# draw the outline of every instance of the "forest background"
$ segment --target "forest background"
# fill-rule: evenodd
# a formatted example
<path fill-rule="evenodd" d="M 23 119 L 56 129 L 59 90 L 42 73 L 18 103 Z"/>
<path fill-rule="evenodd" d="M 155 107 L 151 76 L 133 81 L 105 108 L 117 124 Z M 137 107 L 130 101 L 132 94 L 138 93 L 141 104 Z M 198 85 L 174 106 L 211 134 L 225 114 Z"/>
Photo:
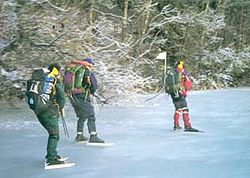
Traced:
<path fill-rule="evenodd" d="M 193 81 L 193 89 L 216 89 L 232 87 L 249 87 L 250 67 L 250 0 L 124 0 L 0 0 L 0 99 L 7 99 L 13 96 L 24 97 L 25 85 L 33 69 L 47 66 L 53 62 L 58 62 L 64 67 L 69 61 L 89 57 L 93 58 L 95 63 L 95 72 L 99 81 L 99 88 L 98 92 L 107 98 L 112 98 L 116 100 L 130 96 L 136 93 L 157 92 L 161 90 L 165 67 L 164 60 L 157 59 L 157 55 L 162 52 L 167 52 L 167 66 L 172 66 L 180 59 L 184 60 L 188 71 Z"/>

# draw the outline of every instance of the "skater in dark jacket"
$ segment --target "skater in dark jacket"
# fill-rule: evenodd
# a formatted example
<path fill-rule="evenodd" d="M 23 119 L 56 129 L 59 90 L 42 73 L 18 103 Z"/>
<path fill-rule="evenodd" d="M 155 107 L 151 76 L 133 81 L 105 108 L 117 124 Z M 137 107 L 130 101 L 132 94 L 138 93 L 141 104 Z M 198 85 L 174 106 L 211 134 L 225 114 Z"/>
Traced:
<path fill-rule="evenodd" d="M 60 79 L 59 80 L 60 74 L 60 70 L 61 66 L 56 63 L 52 63 L 48 68 L 49 72 L 46 77 L 44 87 L 42 88 L 42 92 L 41 96 L 44 103 L 48 103 L 46 107 L 48 109 L 42 109 L 38 108 L 34 111 L 38 119 L 41 124 L 47 131 L 49 135 L 47 143 L 47 155 L 45 156 L 46 160 L 47 166 L 54 165 L 63 164 L 66 162 L 62 161 L 61 162 L 61 158 L 58 154 L 57 151 L 57 147 L 59 139 L 59 128 L 58 124 L 59 114 L 64 114 L 64 110 L 63 110 L 65 102 L 65 98 L 64 93 Z"/>
<path fill-rule="evenodd" d="M 89 142 L 94 143 L 104 143 L 105 141 L 101 139 L 97 136 L 96 127 L 96 122 L 95 124 L 96 119 L 95 117 L 94 108 L 91 102 L 90 95 L 95 93 L 95 92 L 97 88 L 97 81 L 95 76 L 92 70 L 94 64 L 91 58 L 86 58 L 82 61 L 87 62 L 86 69 L 83 76 L 82 85 L 82 91 L 79 93 L 72 93 L 70 97 L 70 100 L 75 111 L 77 118 L 78 116 L 77 129 L 77 135 L 75 139 L 75 141 L 79 143 L 82 142 L 88 141 L 88 138 L 84 136 L 84 124 L 87 120 L 88 131 L 90 135 Z"/>
<path fill-rule="evenodd" d="M 170 94 L 174 105 L 175 106 L 174 121 L 174 130 L 178 130 L 183 128 L 181 126 L 180 128 L 179 119 L 180 117 L 182 114 L 184 123 L 185 131 L 194 131 L 197 129 L 192 128 L 190 121 L 189 112 L 186 99 L 187 95 L 187 91 L 191 90 L 192 85 L 191 82 L 191 81 L 187 75 L 184 67 L 184 63 L 183 61 L 179 61 L 176 66 L 176 68 L 175 70 L 179 73 L 180 79 L 180 85 L 179 90 L 176 91 Z"/>

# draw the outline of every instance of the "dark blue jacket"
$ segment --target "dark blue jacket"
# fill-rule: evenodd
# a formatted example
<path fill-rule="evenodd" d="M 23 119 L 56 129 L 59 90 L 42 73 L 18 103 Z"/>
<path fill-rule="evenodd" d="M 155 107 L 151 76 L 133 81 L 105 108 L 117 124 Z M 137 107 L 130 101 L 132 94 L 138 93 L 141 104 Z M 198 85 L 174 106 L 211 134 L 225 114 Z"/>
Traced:
<path fill-rule="evenodd" d="M 94 94 L 94 93 L 97 89 L 97 81 L 95 76 L 93 72 L 92 72 L 87 69 L 86 70 L 84 76 L 83 85 L 82 83 L 83 87 L 88 86 L 90 90 L 90 93 L 93 94 Z M 87 78 L 90 77 L 90 82 L 91 82 L 90 86 L 87 82 Z"/>

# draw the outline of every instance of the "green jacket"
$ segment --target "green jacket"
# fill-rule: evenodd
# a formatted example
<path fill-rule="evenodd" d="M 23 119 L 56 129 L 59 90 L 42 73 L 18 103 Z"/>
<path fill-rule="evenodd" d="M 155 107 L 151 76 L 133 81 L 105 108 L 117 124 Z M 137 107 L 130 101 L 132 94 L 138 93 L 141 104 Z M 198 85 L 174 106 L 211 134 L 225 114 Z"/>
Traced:
<path fill-rule="evenodd" d="M 57 80 L 55 87 L 56 93 L 55 91 L 55 95 L 51 96 L 52 100 L 56 100 L 55 101 L 57 105 L 58 103 L 59 109 L 63 109 L 63 108 L 65 104 L 65 96 L 62 84 L 63 83 L 59 80 Z"/>

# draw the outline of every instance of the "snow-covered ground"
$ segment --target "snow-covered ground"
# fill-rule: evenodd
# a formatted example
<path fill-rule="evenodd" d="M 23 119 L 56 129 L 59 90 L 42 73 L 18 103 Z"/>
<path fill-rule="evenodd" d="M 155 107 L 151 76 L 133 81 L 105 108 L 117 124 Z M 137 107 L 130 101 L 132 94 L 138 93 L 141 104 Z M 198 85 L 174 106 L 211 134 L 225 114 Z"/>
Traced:
<path fill-rule="evenodd" d="M 0 178 L 7 178 L 76 178 L 180 178 L 184 177 L 201 178 L 250 178 L 250 88 L 245 89 L 236 89 L 212 91 L 198 91 L 190 92 L 188 98 L 191 120 L 193 127 L 204 130 L 204 133 L 177 133 L 172 131 L 173 123 L 172 117 L 174 109 L 169 96 L 161 95 L 147 102 L 142 102 L 138 105 L 128 103 L 126 107 L 116 106 L 99 108 L 96 116 L 99 136 L 107 141 L 114 142 L 115 146 L 106 148 L 94 147 L 88 147 L 83 144 L 77 144 L 73 143 L 76 132 L 76 117 L 70 105 L 66 105 L 66 117 L 70 135 L 70 142 L 64 135 L 61 123 L 60 125 L 61 137 L 58 148 L 59 154 L 70 157 L 69 161 L 76 162 L 76 167 L 45 171 L 43 167 L 43 160 L 46 148 L 47 134 L 37 121 L 34 115 L 23 102 L 20 103 L 21 109 L 12 109 L 4 103 L 0 104 Z M 145 99 L 151 96 L 144 96 Z"/>

